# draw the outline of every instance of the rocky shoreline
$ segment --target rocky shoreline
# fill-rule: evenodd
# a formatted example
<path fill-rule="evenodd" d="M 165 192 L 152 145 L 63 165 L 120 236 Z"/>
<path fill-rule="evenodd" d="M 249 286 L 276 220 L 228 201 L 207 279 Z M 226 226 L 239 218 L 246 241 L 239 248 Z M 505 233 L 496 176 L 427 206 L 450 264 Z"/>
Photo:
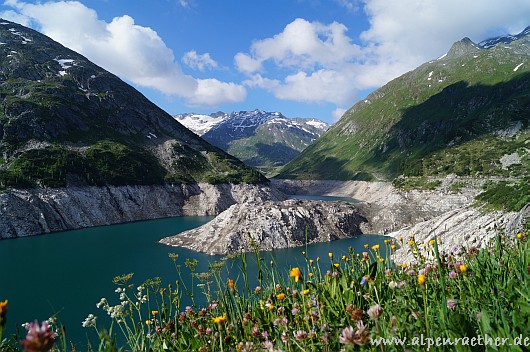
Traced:
<path fill-rule="evenodd" d="M 265 185 L 231 184 L 223 184 L 215 185 L 199 183 L 200 184 L 152 186 L 117 186 L 95 187 L 41 188 L 23 190 L 11 189 L 0 195 L 0 239 L 23 237 L 53 232 L 136 221 L 178 216 L 192 216 L 217 215 L 234 204 L 252 200 L 261 201 L 286 199 L 284 195 L 275 189 Z"/>

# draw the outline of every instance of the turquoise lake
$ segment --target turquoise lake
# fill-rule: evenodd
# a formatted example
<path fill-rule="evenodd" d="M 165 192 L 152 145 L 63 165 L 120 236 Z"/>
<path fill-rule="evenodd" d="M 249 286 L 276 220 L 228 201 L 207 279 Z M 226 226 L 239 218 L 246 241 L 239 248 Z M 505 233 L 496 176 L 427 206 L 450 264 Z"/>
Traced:
<path fill-rule="evenodd" d="M 168 253 L 179 254 L 178 262 L 183 265 L 182 273 L 187 273 L 184 263 L 187 258 L 199 260 L 196 272 L 207 272 L 209 263 L 220 260 L 221 256 L 210 256 L 180 248 L 166 246 L 158 243 L 159 239 L 202 225 L 213 217 L 176 217 L 55 233 L 46 235 L 0 241 L 0 300 L 9 299 L 9 306 L 7 326 L 9 332 L 14 332 L 14 326 L 37 319 L 41 321 L 55 314 L 66 329 L 69 338 L 79 343 L 87 340 L 86 333 L 93 333 L 80 325 L 90 312 L 104 319 L 105 313 L 96 307 L 96 303 L 103 297 L 114 299 L 116 286 L 111 281 L 116 276 L 129 273 L 135 273 L 132 282 L 138 285 L 148 278 L 161 277 L 164 286 L 177 280 L 176 272 Z M 384 242 L 385 236 L 366 235 L 327 243 L 308 245 L 307 251 L 310 258 L 322 257 L 322 265 L 329 265 L 328 251 L 338 256 L 348 253 L 349 247 L 353 247 L 357 252 L 362 251 L 365 243 L 371 245 Z M 265 252 L 261 255 L 267 262 L 272 260 L 287 273 L 289 268 L 305 262 L 301 252 L 306 247 Z M 255 261 L 249 259 L 248 274 L 250 280 L 256 282 L 257 271 Z M 235 279 L 240 273 L 234 272 L 229 275 Z M 237 260 L 232 270 L 237 271 L 239 267 Z M 183 300 L 183 306 L 190 303 Z"/>

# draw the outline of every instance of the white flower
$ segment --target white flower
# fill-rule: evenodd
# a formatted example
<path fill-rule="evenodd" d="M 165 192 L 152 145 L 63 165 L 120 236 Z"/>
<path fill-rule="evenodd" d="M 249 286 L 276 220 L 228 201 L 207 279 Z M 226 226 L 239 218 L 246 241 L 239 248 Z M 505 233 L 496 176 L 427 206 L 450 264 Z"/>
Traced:
<path fill-rule="evenodd" d="M 96 325 L 96 321 L 97 317 L 92 314 L 89 314 L 87 318 L 82 322 L 82 326 L 85 327 L 95 327 Z"/>

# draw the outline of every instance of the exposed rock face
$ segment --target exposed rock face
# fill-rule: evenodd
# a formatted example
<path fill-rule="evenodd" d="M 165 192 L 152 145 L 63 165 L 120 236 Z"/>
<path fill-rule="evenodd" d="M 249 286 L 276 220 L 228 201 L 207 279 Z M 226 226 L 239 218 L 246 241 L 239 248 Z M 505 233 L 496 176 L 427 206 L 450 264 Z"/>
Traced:
<path fill-rule="evenodd" d="M 259 202 L 250 202 L 233 205 L 210 222 L 200 227 L 159 241 L 165 244 L 183 247 L 213 255 L 237 252 L 246 252 L 254 250 L 253 242 L 258 250 L 270 250 L 279 248 L 296 247 L 309 243 L 324 242 L 362 234 L 360 226 L 368 221 L 358 211 L 354 205 L 344 202 L 333 202 L 290 200 L 279 202 L 275 201 Z"/>
<path fill-rule="evenodd" d="M 452 210 L 464 207 L 472 202 L 474 197 L 479 191 L 465 190 L 459 193 L 453 193 L 442 189 L 433 191 L 415 191 L 403 192 L 393 187 L 391 183 L 385 182 L 318 180 L 273 180 L 273 185 L 286 194 L 321 195 L 350 197 L 360 201 L 356 205 L 359 210 L 368 220 L 368 224 L 363 226 L 364 233 L 381 234 L 388 233 L 435 217 Z"/>
<path fill-rule="evenodd" d="M 0 239 L 27 236 L 51 232 L 134 221 L 177 216 L 216 215 L 237 202 L 276 200 L 285 199 L 284 195 L 266 186 L 242 184 L 238 185 L 226 184 L 214 185 L 202 184 L 167 186 L 72 187 L 55 189 L 42 188 L 23 190 L 12 190 L 0 195 Z"/>
<path fill-rule="evenodd" d="M 504 214 L 499 212 L 483 214 L 478 210 L 470 207 L 466 207 L 447 212 L 437 217 L 394 232 L 388 235 L 397 238 L 403 238 L 405 243 L 402 248 L 398 249 L 393 256 L 393 260 L 397 263 L 409 263 L 415 260 L 414 256 L 409 250 L 407 241 L 413 233 L 414 238 L 421 250 L 423 244 L 428 243 L 435 235 L 440 237 L 442 241 L 439 245 L 439 249 L 440 253 L 452 253 L 455 251 L 467 250 L 473 248 L 484 248 L 497 234 L 503 234 L 514 235 L 522 229 L 521 226 L 525 218 L 530 218 L 530 203 L 519 212 L 512 212 Z M 423 253 L 425 256 L 429 253 Z"/>

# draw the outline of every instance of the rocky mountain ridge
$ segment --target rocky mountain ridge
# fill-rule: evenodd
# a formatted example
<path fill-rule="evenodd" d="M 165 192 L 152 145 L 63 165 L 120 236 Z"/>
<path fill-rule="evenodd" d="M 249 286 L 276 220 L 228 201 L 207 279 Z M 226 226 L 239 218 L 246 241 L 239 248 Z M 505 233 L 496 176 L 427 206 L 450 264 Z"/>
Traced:
<path fill-rule="evenodd" d="M 281 166 L 291 160 L 326 131 L 331 126 L 326 123 L 317 119 L 287 118 L 279 112 L 268 112 L 257 109 L 252 111 L 233 112 L 229 114 L 218 112 L 208 115 L 195 114 L 191 113 L 176 115 L 175 119 L 212 144 L 235 156 L 250 165 L 266 170 Z"/>
<path fill-rule="evenodd" d="M 202 140 L 148 100 L 134 88 L 77 53 L 31 29 L 8 21 L 0 20 L 0 156 L 0 188 L 63 187 L 69 185 L 87 186 L 118 185 L 142 185 L 203 182 L 266 182 L 263 176 L 226 153 Z"/>

